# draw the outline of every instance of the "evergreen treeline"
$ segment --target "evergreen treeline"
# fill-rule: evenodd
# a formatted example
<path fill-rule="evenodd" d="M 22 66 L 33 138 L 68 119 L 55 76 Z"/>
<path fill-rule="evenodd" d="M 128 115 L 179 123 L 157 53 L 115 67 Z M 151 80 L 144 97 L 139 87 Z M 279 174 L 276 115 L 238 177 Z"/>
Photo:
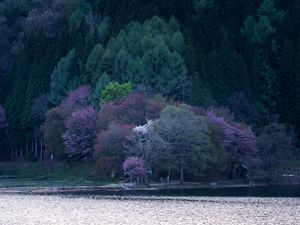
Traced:
<path fill-rule="evenodd" d="M 94 109 L 98 112 L 103 104 L 115 98 L 109 95 L 120 87 L 113 82 L 128 83 L 123 91 L 128 94 L 132 88 L 136 92 L 159 93 L 175 102 L 180 102 L 207 109 L 211 107 L 217 108 L 223 106 L 229 109 L 237 122 L 243 122 L 251 125 L 257 136 L 271 124 L 280 123 L 288 124 L 280 130 L 296 128 L 300 134 L 300 0 L 188 0 L 184 1 L 174 0 L 159 1 L 129 0 L 0 0 L 0 103 L 4 108 L 7 122 L 1 136 L 6 136 L 5 141 L 0 142 L 2 159 L 20 158 L 20 150 L 33 158 L 37 158 L 37 146 L 44 146 L 44 137 L 48 133 L 42 129 L 49 118 L 54 118 L 55 123 L 50 124 L 55 128 L 64 129 L 60 125 L 68 114 L 60 114 L 58 108 L 69 94 L 83 84 L 91 85 L 91 101 Z M 108 93 L 103 92 L 109 83 Z M 113 93 L 121 96 L 125 93 Z"/>

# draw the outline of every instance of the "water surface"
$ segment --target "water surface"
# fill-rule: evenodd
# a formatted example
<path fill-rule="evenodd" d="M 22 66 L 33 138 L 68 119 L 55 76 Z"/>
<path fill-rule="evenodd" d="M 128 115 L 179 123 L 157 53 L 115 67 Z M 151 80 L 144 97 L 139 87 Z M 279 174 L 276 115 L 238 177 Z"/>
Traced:
<path fill-rule="evenodd" d="M 65 196 L 13 195 L 0 195 L 0 225 L 7 225 L 99 225 L 175 225 L 264 225 L 300 225 L 300 198 L 271 198 L 249 197 L 185 197 L 141 196 L 73 196 L 69 195 Z"/>

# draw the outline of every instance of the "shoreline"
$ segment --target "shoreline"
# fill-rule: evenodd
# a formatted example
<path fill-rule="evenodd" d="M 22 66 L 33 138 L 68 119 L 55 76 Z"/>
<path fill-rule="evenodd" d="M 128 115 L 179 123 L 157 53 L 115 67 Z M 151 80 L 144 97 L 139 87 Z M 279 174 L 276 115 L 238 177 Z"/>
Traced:
<path fill-rule="evenodd" d="M 0 187 L 0 194 L 70 194 L 74 193 L 78 194 L 93 193 L 102 193 L 107 194 L 116 193 L 123 193 L 146 192 L 151 192 L 173 190 L 186 190 L 190 189 L 209 190 L 215 190 L 241 188 L 252 188 L 272 186 L 272 185 L 264 184 L 263 183 L 255 185 L 243 184 L 222 184 L 218 185 L 196 184 L 188 184 L 164 185 L 158 184 L 140 185 L 135 186 L 131 184 L 113 184 L 94 186 L 70 186 L 48 187 Z M 299 186 L 299 184 L 274 184 L 273 186 Z"/>

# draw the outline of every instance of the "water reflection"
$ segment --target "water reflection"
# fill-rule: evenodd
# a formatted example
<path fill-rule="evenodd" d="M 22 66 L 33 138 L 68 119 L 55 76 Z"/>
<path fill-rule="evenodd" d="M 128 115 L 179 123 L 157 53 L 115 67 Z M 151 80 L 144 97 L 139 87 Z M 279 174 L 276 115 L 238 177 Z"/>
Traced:
<path fill-rule="evenodd" d="M 172 189 L 150 190 L 147 191 L 143 190 L 139 191 L 127 190 L 111 191 L 97 190 L 91 191 L 91 190 L 75 192 L 72 192 L 73 195 L 84 196 L 90 195 L 94 196 L 99 195 L 113 195 L 126 196 L 130 195 L 137 196 L 161 196 L 159 197 L 168 196 L 207 196 L 230 197 L 300 197 L 300 185 L 291 185 L 289 186 L 285 185 L 283 186 L 274 186 L 240 187 L 235 187 L 213 188 L 198 188 Z M 64 191 L 61 194 L 65 195 Z"/>
<path fill-rule="evenodd" d="M 220 197 L 189 197 L 131 196 L 70 196 L 72 195 L 62 196 L 0 195 L 0 224 L 7 225 L 87 225 L 107 225 L 111 224 L 118 225 L 183 225 L 257 225 L 300 225 L 300 198 L 252 198 Z"/>

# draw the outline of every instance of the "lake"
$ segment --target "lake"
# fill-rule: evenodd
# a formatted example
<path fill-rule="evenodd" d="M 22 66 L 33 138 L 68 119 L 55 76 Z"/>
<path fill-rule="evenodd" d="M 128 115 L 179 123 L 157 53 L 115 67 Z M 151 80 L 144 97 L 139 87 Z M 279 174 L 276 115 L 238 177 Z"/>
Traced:
<path fill-rule="evenodd" d="M 171 225 L 263 225 L 300 225 L 300 198 L 296 197 L 291 197 L 293 192 L 286 188 L 289 197 L 238 197 L 242 195 L 241 191 L 234 197 L 225 196 L 226 189 L 209 189 L 213 192 L 206 191 L 206 196 L 203 196 L 203 189 L 197 191 L 192 189 L 188 190 L 170 190 L 164 193 L 163 191 L 157 192 L 152 195 L 146 195 L 141 192 L 132 194 L 124 193 L 106 195 L 94 193 L 88 193 L 77 195 L 23 195 L 11 194 L 13 195 L 0 194 L 0 225 L 99 225 Z M 259 189 L 253 189 L 252 192 L 246 191 L 250 196 L 256 190 L 256 194 L 260 194 Z M 220 196 L 208 196 L 214 194 Z M 266 196 L 266 192 L 261 195 Z M 198 193 L 202 192 L 202 196 Z M 279 194 L 284 196 L 284 193 Z"/>

